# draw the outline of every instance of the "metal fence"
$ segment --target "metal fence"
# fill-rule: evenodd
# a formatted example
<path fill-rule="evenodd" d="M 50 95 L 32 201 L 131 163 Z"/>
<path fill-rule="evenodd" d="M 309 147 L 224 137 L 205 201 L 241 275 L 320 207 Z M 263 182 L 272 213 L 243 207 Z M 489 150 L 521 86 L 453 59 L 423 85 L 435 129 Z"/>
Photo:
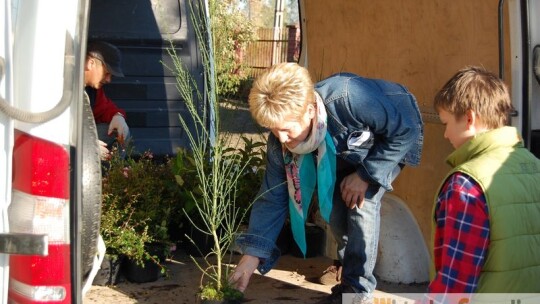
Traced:
<path fill-rule="evenodd" d="M 243 61 L 248 67 L 248 72 L 250 77 L 257 77 L 265 69 L 277 63 L 290 61 L 294 61 L 294 54 L 292 57 L 290 52 L 294 53 L 297 47 L 296 37 L 289 37 L 291 30 L 290 28 L 283 28 L 276 32 L 273 28 L 259 28 L 257 31 L 257 35 L 258 39 L 247 47 Z M 294 33 L 296 33 L 296 28 L 294 28 Z M 291 42 L 291 38 L 295 38 Z"/>

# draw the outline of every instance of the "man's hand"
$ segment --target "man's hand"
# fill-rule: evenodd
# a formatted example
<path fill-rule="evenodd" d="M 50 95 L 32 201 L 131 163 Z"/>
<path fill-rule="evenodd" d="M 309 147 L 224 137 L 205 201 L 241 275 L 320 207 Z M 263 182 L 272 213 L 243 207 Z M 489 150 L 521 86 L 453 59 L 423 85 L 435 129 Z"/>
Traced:
<path fill-rule="evenodd" d="M 109 160 L 111 156 L 106 143 L 100 140 L 98 140 L 98 145 L 100 153 L 100 156 L 101 160 Z"/>
<path fill-rule="evenodd" d="M 259 258 L 254 256 L 247 255 L 243 255 L 238 264 L 229 278 L 229 282 L 232 287 L 242 292 L 244 292 L 248 285 L 251 276 L 256 269 L 259 264 Z"/>
<path fill-rule="evenodd" d="M 114 115 L 109 125 L 108 134 L 110 136 L 115 129 L 117 132 L 117 140 L 122 146 L 124 142 L 129 133 L 129 128 L 123 116 L 119 114 L 115 114 L 117 115 Z"/>
<path fill-rule="evenodd" d="M 355 172 L 354 172 L 346 177 L 341 181 L 340 187 L 342 198 L 348 208 L 353 209 L 356 205 L 359 209 L 363 207 L 365 194 L 369 185 L 368 183 L 361 179 L 361 177 Z"/>

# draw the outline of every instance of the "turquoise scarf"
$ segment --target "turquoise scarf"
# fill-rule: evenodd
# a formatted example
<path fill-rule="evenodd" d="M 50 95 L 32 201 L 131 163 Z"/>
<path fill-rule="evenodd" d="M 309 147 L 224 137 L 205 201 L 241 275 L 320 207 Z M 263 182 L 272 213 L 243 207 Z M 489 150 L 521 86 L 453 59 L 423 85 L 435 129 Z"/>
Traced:
<path fill-rule="evenodd" d="M 313 124 L 309 138 L 293 149 L 289 149 L 284 145 L 283 150 L 289 197 L 289 207 L 291 224 L 293 236 L 300 249 L 305 257 L 307 249 L 305 231 L 305 223 L 315 187 L 317 184 L 317 190 L 320 212 L 324 220 L 328 223 L 332 208 L 333 194 L 336 177 L 336 151 L 331 137 L 327 131 L 327 117 L 326 110 L 319 96 L 317 94 L 317 113 L 316 120 Z M 316 151 L 316 163 L 312 152 Z"/>

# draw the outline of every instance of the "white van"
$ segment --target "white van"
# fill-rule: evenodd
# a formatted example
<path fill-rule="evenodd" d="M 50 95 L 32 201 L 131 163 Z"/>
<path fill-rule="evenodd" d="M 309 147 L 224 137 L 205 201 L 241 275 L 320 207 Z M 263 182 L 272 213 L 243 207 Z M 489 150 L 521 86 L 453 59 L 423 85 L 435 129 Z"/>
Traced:
<path fill-rule="evenodd" d="M 169 141 L 181 133 L 161 121 L 175 116 L 161 110 L 149 112 L 148 97 L 160 107 L 171 104 L 167 96 L 172 92 L 170 82 L 161 82 L 156 86 L 154 79 L 136 70 L 149 72 L 141 58 L 146 52 L 159 59 L 159 46 L 168 33 L 157 40 L 152 33 L 140 36 L 127 27 L 121 15 L 109 22 L 123 25 L 118 32 L 114 27 L 89 29 L 91 4 L 88 0 L 0 0 L 0 303 L 82 303 L 82 288 L 88 280 L 95 256 L 100 207 L 101 175 L 95 142 L 96 136 L 91 111 L 83 96 L 82 69 L 87 39 L 104 39 L 118 44 L 130 63 L 128 77 L 111 86 L 111 94 L 119 98 L 122 87 L 147 91 L 130 91 L 122 103 L 128 110 L 128 121 L 149 146 L 153 143 L 151 126 L 161 135 L 173 134 L 154 147 L 166 153 L 178 145 Z M 537 81 L 540 38 L 540 2 L 533 0 L 474 0 L 435 1 L 361 0 L 311 1 L 299 0 L 303 39 L 301 61 L 313 74 L 322 77 L 344 70 L 368 76 L 390 79 L 407 85 L 418 99 L 426 126 L 424 154 L 420 167 L 404 170 L 396 182 L 393 195 L 398 207 L 386 213 L 383 206 L 381 241 L 396 245 L 394 250 L 384 249 L 379 257 L 378 274 L 383 279 L 405 283 L 420 282 L 427 279 L 426 254 L 430 231 L 430 212 L 436 187 L 447 171 L 443 161 L 452 149 L 442 136 L 443 129 L 431 107 L 434 92 L 458 69 L 468 64 L 481 64 L 490 70 L 504 72 L 502 76 L 512 85 L 513 98 L 517 112 L 512 121 L 522 131 L 527 145 L 538 156 L 540 152 L 540 86 Z M 176 28 L 169 23 L 155 22 L 152 29 L 169 31 Z M 163 9 L 164 0 L 141 1 L 153 9 Z M 179 31 L 185 31 L 189 18 L 177 17 Z M 96 0 L 92 4 L 121 6 L 121 2 Z M 140 16 L 169 16 L 154 11 Z M 188 52 L 194 45 L 182 45 L 182 52 Z M 187 0 L 179 0 L 177 7 L 184 8 Z M 193 58 L 193 71 L 200 67 Z M 138 85 L 144 80 L 151 80 L 144 87 Z M 181 109 L 173 105 L 171 109 L 180 113 Z M 395 224 L 398 229 L 384 231 Z M 182 53 L 185 58 L 197 53 Z M 156 94 L 157 87 L 167 88 Z M 123 34 L 133 35 L 124 40 Z"/>
<path fill-rule="evenodd" d="M 157 144 L 149 140 L 155 132 L 139 117 L 139 125 L 134 124 L 133 138 L 141 137 L 139 149 L 143 151 L 149 148 L 160 147 L 162 153 L 169 153 L 182 142 L 181 133 L 166 130 L 169 126 L 164 119 L 178 127 L 178 114 L 181 102 L 173 92 L 175 80 L 174 75 L 166 74 L 160 60 L 169 60 L 165 47 L 171 46 L 165 42 L 173 39 L 192 72 L 202 76 L 199 54 L 189 22 L 187 3 L 191 0 L 160 1 L 160 5 L 153 5 L 154 1 L 130 1 L 140 10 L 136 20 L 117 11 L 115 22 L 130 21 L 131 28 L 123 27 L 124 32 L 101 28 L 90 19 L 99 19 L 98 11 L 105 12 L 109 4 L 121 9 L 123 5 L 113 1 L 63 0 L 53 1 L 27 0 L 0 0 L 0 269 L 0 303 L 82 303 L 84 285 L 88 288 L 95 270 L 101 206 L 101 170 L 94 119 L 84 88 L 83 74 L 87 40 L 98 39 L 120 43 L 119 48 L 124 51 L 125 77 L 122 84 L 132 89 L 147 90 L 152 93 L 127 106 L 133 112 L 159 113 L 162 129 Z M 157 96 L 169 96 L 166 101 L 156 101 Z M 148 25 L 154 23 L 153 31 L 149 32 Z M 150 71 L 161 71 L 155 76 Z M 170 109 L 163 104 L 173 104 Z"/>

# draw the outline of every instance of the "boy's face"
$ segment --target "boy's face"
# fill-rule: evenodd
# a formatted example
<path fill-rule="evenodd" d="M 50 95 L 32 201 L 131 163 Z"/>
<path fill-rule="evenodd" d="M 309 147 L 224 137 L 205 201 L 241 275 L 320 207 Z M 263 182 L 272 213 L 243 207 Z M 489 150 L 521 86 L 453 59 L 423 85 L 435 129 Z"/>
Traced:
<path fill-rule="evenodd" d="M 474 130 L 475 129 L 471 130 L 468 116 L 467 114 L 459 118 L 452 114 L 447 111 L 440 109 L 438 111 L 441 121 L 445 126 L 444 138 L 448 139 L 455 149 L 459 148 L 462 145 L 474 136 Z"/>

